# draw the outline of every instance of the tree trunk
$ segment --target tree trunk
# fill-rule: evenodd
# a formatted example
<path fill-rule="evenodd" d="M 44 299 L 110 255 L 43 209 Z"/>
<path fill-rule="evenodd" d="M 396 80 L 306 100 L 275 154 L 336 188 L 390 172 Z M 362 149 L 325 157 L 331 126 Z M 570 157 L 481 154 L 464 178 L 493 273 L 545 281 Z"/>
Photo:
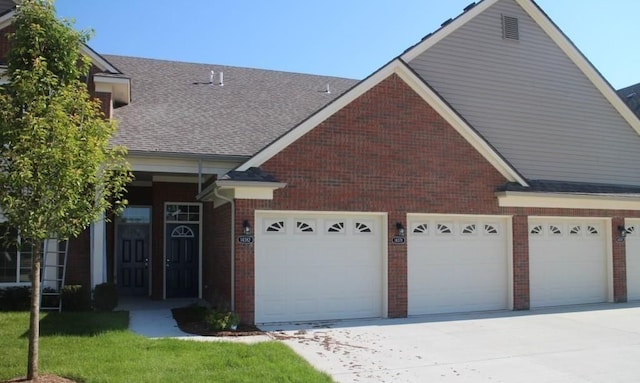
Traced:
<path fill-rule="evenodd" d="M 32 287 L 31 296 L 30 319 L 29 342 L 28 356 L 27 379 L 32 380 L 37 380 L 38 376 L 39 342 L 39 319 L 40 297 L 40 288 L 41 282 L 40 278 L 41 268 L 41 243 L 31 243 L 32 251 L 32 258 L 31 283 Z"/>

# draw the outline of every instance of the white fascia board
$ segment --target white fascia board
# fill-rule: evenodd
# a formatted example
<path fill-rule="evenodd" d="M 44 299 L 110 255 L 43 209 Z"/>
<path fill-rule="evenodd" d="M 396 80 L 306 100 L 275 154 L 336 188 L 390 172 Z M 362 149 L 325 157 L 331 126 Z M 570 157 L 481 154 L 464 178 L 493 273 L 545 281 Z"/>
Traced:
<path fill-rule="evenodd" d="M 183 158 L 143 156 L 137 156 L 129 154 L 126 158 L 130 164 L 133 171 L 157 173 L 198 174 L 200 164 L 202 174 L 208 175 L 215 174 L 222 176 L 237 166 L 239 162 L 229 161 L 201 160 L 199 164 L 198 158 Z"/>
<path fill-rule="evenodd" d="M 102 92 L 111 93 L 113 96 L 113 100 L 126 104 L 130 104 L 130 84 L 131 80 L 128 78 L 122 78 L 107 76 L 103 76 L 99 74 L 93 75 L 96 89 L 97 92 Z"/>
<path fill-rule="evenodd" d="M 608 82 L 598 71 L 593 65 L 571 41 L 541 10 L 532 0 L 515 0 L 575 64 L 583 73 L 636 132 L 640 135 L 640 120 L 622 100 Z"/>
<path fill-rule="evenodd" d="M 528 186 L 525 180 L 476 132 L 432 90 L 417 76 L 412 72 L 402 60 L 395 59 L 331 103 L 248 160 L 236 169 L 242 171 L 254 167 L 258 167 L 353 101 L 393 74 L 397 75 L 434 109 L 452 126 L 489 162 L 510 182 L 517 182 L 523 186 Z"/>
<path fill-rule="evenodd" d="M 447 25 L 438 30 L 428 37 L 400 56 L 404 62 L 409 62 L 417 57 L 462 26 L 487 9 L 499 1 L 500 0 L 484 0 L 477 4 L 473 8 L 462 14 Z"/>
<path fill-rule="evenodd" d="M 80 52 L 90 58 L 92 63 L 101 70 L 106 72 L 115 73 L 122 73 L 102 57 L 85 44 L 81 44 L 80 48 Z"/>
<path fill-rule="evenodd" d="M 640 195 L 636 194 L 620 195 L 592 194 L 594 195 L 581 194 L 559 193 L 512 192 L 498 192 L 496 195 L 498 199 L 498 205 L 501 207 L 518 207 L 541 208 L 593 209 L 604 210 L 640 210 Z"/>
<path fill-rule="evenodd" d="M 286 187 L 287 183 L 275 182 L 243 181 L 223 180 L 218 180 L 207 187 L 196 197 L 198 200 L 211 201 L 217 201 L 216 191 L 221 194 L 230 199 L 273 200 L 273 191 L 279 189 Z"/>
<path fill-rule="evenodd" d="M 15 16 L 15 11 L 12 11 L 0 17 L 0 30 L 1 30 L 7 27 L 12 24 L 14 16 Z"/>

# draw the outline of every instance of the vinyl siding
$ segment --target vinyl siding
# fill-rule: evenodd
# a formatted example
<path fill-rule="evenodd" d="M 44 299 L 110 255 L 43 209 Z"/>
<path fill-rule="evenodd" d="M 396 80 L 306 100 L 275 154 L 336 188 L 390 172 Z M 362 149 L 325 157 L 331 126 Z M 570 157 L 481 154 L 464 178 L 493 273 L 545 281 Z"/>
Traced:
<path fill-rule="evenodd" d="M 640 137 L 578 68 L 514 0 L 501 0 L 411 61 L 409 65 L 476 129 L 519 171 L 527 178 L 583 182 L 640 185 Z M 502 14 L 519 18 L 520 41 L 502 39 Z"/>

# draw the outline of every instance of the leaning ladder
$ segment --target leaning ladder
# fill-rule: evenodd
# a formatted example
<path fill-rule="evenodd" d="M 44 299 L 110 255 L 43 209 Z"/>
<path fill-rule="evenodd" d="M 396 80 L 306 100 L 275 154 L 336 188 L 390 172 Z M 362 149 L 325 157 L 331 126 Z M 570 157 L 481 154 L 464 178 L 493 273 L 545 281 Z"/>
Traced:
<path fill-rule="evenodd" d="M 41 274 L 40 297 L 40 310 L 53 310 L 62 311 L 62 291 L 64 286 L 66 274 L 66 267 L 68 255 L 68 241 L 62 241 L 55 239 L 46 239 L 44 243 Z"/>

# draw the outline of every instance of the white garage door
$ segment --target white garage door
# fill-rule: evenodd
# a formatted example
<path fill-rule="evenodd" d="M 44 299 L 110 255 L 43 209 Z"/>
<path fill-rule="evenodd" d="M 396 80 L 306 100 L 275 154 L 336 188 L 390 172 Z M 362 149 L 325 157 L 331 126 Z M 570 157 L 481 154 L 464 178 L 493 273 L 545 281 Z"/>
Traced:
<path fill-rule="evenodd" d="M 383 288 L 382 235 L 383 231 L 382 218 L 378 215 L 267 213 L 256 213 L 255 274 L 255 319 L 257 323 L 310 320 L 382 317 Z"/>
<path fill-rule="evenodd" d="M 501 218 L 488 218 L 434 217 L 415 215 L 409 215 L 408 251 L 408 315 L 507 309 L 508 305 L 509 277 L 506 220 Z"/>
<path fill-rule="evenodd" d="M 608 289 L 605 225 L 603 221 L 585 221 L 547 220 L 530 218 L 529 223 L 530 300 L 531 307 L 539 307 L 602 302 L 607 301 Z"/>
<path fill-rule="evenodd" d="M 636 220 L 626 220 L 626 228 L 629 233 L 625 239 L 626 245 L 626 266 L 627 288 L 627 299 L 630 301 L 635 301 L 640 300 L 640 221 Z"/>

